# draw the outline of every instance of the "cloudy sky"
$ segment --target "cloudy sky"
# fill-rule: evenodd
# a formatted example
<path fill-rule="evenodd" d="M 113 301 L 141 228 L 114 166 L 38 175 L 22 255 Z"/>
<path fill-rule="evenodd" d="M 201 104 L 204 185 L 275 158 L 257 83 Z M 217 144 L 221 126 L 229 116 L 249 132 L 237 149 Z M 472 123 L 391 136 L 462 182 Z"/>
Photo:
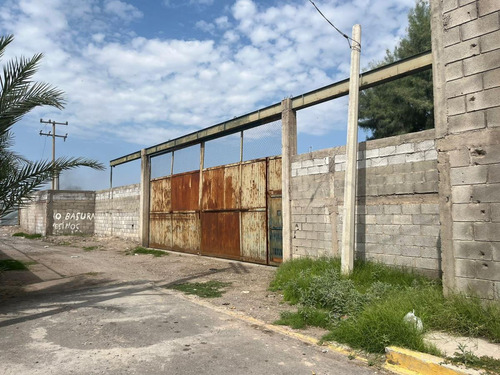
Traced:
<path fill-rule="evenodd" d="M 44 58 L 35 79 L 53 84 L 65 92 L 67 104 L 63 112 L 41 107 L 15 125 L 15 150 L 32 160 L 51 157 L 51 138 L 39 136 L 39 131 L 51 130 L 39 123 L 40 118 L 70 123 L 68 127 L 58 126 L 58 134 L 70 133 L 66 142 L 57 140 L 57 156 L 83 156 L 96 159 L 108 165 L 110 160 L 275 103 L 348 77 L 350 56 L 349 44 L 317 12 L 308 0 L 270 1 L 228 0 L 1 0 L 0 33 L 16 36 L 2 60 L 43 52 Z M 359 23 L 362 27 L 362 68 L 384 56 L 386 49 L 393 49 L 407 28 L 407 13 L 415 0 L 316 0 L 316 4 L 329 19 L 346 34 L 351 34 L 352 25 Z M 345 98 L 298 112 L 299 153 L 345 144 L 347 103 Z M 86 189 L 102 189 L 109 186 L 109 171 L 97 172 L 83 169 L 63 175 L 61 187 L 78 187 Z M 114 173 L 114 186 L 139 179 L 136 163 L 126 168 L 116 167 Z M 253 137 L 260 138 L 257 129 Z"/>

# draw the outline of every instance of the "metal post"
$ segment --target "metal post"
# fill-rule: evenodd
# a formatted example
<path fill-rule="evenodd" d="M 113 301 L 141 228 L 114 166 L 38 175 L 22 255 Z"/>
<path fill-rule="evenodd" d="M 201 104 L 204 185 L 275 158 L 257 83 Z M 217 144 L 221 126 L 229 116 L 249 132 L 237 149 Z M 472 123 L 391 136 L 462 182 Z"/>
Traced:
<path fill-rule="evenodd" d="M 342 243 L 341 262 L 341 274 L 348 274 L 352 273 L 354 262 L 355 227 L 356 186 L 357 178 L 358 124 L 359 73 L 360 73 L 361 25 L 353 25 L 352 32 L 351 63 L 349 90 L 348 125 L 346 153 L 347 158 L 345 176 L 344 209 Z"/>
<path fill-rule="evenodd" d="M 65 141 L 68 135 L 67 132 L 64 136 L 56 134 L 56 125 L 63 125 L 67 126 L 69 122 L 61 123 L 50 120 L 46 121 L 40 118 L 40 123 L 52 124 L 52 132 L 44 133 L 40 131 L 39 135 L 52 136 L 52 170 L 53 168 L 52 177 L 52 190 L 59 190 L 59 173 L 55 169 L 55 143 L 56 137 L 60 137 Z"/>

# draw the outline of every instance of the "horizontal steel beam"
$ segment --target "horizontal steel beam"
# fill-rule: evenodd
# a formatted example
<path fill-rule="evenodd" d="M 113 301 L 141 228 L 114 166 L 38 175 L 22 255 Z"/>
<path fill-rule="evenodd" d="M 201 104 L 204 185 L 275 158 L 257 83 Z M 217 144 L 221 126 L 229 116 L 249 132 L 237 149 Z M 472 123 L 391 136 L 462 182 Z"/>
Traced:
<path fill-rule="evenodd" d="M 145 149 L 148 156 L 160 154 L 231 134 L 281 119 L 281 103 L 277 103 L 270 106 L 189 134 Z M 432 56 L 430 51 L 422 54 L 380 67 L 361 74 L 360 85 L 361 90 L 372 87 L 432 68 Z M 349 94 L 349 80 L 346 79 L 292 98 L 292 106 L 293 110 L 299 110 Z M 110 161 L 112 167 L 131 161 L 140 159 L 142 152 L 138 151 Z"/>

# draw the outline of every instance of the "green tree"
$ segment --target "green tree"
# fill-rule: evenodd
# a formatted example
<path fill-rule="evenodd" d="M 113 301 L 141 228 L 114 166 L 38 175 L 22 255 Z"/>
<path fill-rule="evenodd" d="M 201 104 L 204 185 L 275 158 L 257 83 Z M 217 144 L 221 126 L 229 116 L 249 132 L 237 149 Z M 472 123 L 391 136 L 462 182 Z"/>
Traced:
<path fill-rule="evenodd" d="M 34 192 L 50 179 L 54 171 L 58 172 L 82 166 L 90 167 L 101 171 L 105 167 L 99 162 L 81 157 L 73 158 L 58 158 L 54 164 L 50 161 L 39 161 L 35 162 L 29 161 L 17 154 L 11 149 L 13 145 L 13 136 L 10 130 L 13 125 L 34 108 L 41 106 L 50 106 L 60 109 L 64 107 L 63 92 L 45 83 L 31 81 L 37 69 L 43 54 L 37 54 L 30 58 L 19 58 L 8 61 L 3 67 L 3 73 L 0 77 L 0 217 L 14 210 L 16 206 L 29 199 L 30 194 Z M 13 40 L 13 35 L 0 37 L 0 60 L 3 56 L 6 48 Z"/>
<path fill-rule="evenodd" d="M 360 93 L 359 111 L 359 126 L 371 132 L 371 139 L 380 138 L 424 130 L 434 127 L 433 108 L 433 95 L 432 72 L 429 70 L 365 90 Z M 407 34 L 395 48 L 393 52 L 387 51 L 383 61 L 370 65 L 373 68 L 397 61 L 431 49 L 430 10 L 428 2 L 423 0 L 418 0 L 414 8 L 409 12 Z"/>

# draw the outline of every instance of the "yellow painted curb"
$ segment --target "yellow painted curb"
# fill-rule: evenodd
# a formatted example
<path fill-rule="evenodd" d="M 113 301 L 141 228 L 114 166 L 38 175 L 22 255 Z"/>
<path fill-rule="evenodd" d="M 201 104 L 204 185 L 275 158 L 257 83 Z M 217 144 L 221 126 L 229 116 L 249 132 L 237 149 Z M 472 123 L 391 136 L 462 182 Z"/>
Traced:
<path fill-rule="evenodd" d="M 444 359 L 439 357 L 402 348 L 396 347 L 386 347 L 386 364 L 384 367 L 389 370 L 403 374 L 439 375 L 464 375 L 477 374 L 478 372 L 474 370 L 465 371 L 455 366 L 444 363 Z"/>

